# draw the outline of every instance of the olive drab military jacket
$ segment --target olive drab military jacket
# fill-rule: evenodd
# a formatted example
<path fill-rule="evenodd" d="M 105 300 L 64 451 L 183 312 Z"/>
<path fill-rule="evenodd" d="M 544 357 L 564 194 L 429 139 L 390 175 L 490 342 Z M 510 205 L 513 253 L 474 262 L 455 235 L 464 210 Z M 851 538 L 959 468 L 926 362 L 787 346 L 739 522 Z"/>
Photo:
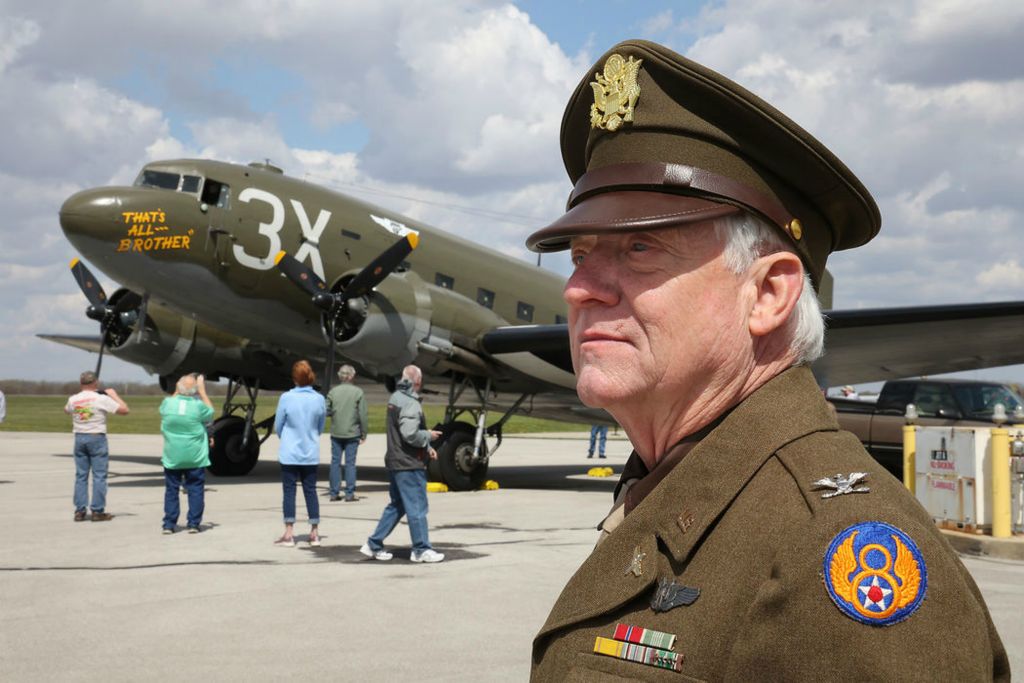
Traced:
<path fill-rule="evenodd" d="M 808 369 L 793 368 L 775 377 L 740 404 L 663 479 L 598 547 L 571 578 L 534 641 L 532 681 L 699 680 L 858 680 L 1009 680 L 1006 653 L 975 583 L 925 511 L 899 482 L 874 462 L 854 436 L 841 430 Z"/>

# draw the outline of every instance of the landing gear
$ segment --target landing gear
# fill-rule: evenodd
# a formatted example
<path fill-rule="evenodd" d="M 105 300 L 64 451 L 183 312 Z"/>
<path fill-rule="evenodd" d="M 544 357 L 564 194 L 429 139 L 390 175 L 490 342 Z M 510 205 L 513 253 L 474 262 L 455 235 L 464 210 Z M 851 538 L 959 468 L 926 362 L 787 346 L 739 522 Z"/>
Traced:
<path fill-rule="evenodd" d="M 444 424 L 434 427 L 443 433 L 433 445 L 438 455 L 437 461 L 428 461 L 428 475 L 432 481 L 441 481 L 454 491 L 476 490 L 486 482 L 490 456 L 500 447 L 502 439 L 502 427 L 515 412 L 528 395 L 522 395 L 496 423 L 486 428 L 486 419 L 489 406 L 490 380 L 488 378 L 482 390 L 472 378 L 453 376 L 450 386 Z M 472 387 L 480 403 L 471 406 L 459 405 L 459 400 L 467 387 Z M 471 416 L 475 424 L 457 420 L 463 413 Z M 486 436 L 496 437 L 497 441 L 493 448 L 488 447 Z"/>
<path fill-rule="evenodd" d="M 272 434 L 273 416 L 254 424 L 254 417 L 259 387 L 259 381 L 253 382 L 247 379 L 230 378 L 222 416 L 214 421 L 210 434 L 211 440 L 209 472 L 219 476 L 242 476 L 249 473 L 257 462 L 261 444 Z M 247 399 L 240 402 L 234 401 L 240 388 L 244 388 Z M 258 435 L 258 429 L 265 429 L 266 433 L 261 439 Z M 245 417 L 233 414 L 242 411 Z"/>

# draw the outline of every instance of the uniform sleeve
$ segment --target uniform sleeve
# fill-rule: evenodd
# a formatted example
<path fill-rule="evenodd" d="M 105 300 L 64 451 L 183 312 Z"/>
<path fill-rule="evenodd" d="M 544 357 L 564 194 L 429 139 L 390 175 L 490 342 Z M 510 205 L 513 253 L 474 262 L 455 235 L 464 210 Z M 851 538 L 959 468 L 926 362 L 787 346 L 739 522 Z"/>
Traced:
<path fill-rule="evenodd" d="M 428 446 L 430 441 L 430 432 L 420 427 L 422 418 L 422 410 L 419 405 L 411 401 L 402 407 L 399 416 L 399 431 L 404 441 L 413 447 L 424 448 Z"/>
<path fill-rule="evenodd" d="M 915 543 L 921 563 L 908 565 L 904 558 L 902 575 L 899 551 L 887 561 L 876 561 L 873 568 L 861 565 L 852 543 L 844 549 L 850 531 L 863 521 L 852 518 L 841 524 L 825 524 L 813 517 L 804 529 L 794 530 L 792 543 L 779 551 L 749 610 L 737 624 L 738 631 L 725 680 L 826 680 L 944 680 L 973 681 L 1009 679 L 1006 655 L 983 604 L 964 579 L 966 570 L 934 529 L 927 529 L 915 519 L 901 519 L 901 531 Z M 920 592 L 918 602 L 907 599 Z M 847 601 L 832 595 L 849 596 Z"/>

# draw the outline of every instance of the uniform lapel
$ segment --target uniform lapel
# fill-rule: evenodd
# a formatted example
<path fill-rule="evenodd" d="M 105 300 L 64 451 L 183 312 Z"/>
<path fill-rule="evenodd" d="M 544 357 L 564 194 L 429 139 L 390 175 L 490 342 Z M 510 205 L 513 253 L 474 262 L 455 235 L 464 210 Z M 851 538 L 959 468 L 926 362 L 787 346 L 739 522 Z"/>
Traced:
<path fill-rule="evenodd" d="M 566 626 L 608 612 L 631 601 L 656 581 L 659 538 L 677 563 L 686 563 L 705 534 L 767 459 L 786 443 L 812 432 L 839 428 L 808 369 L 795 367 L 775 377 L 735 408 L 716 429 L 696 446 L 593 552 L 568 583 L 537 637 Z M 627 570 L 637 555 L 642 553 L 640 577 Z"/>

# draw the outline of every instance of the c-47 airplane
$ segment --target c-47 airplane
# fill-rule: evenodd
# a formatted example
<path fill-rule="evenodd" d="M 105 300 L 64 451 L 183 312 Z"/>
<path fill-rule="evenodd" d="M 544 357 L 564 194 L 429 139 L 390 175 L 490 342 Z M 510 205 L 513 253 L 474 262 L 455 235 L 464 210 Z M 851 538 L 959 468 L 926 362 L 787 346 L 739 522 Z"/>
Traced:
<path fill-rule="evenodd" d="M 286 175 L 268 163 L 237 165 L 208 160 L 178 160 L 147 163 L 132 187 L 103 187 L 75 193 L 60 209 L 60 223 L 68 239 L 85 258 L 123 286 L 107 298 L 90 271 L 76 258 L 71 270 L 90 303 L 86 314 L 100 323 L 100 337 L 39 336 L 103 354 L 104 349 L 159 376 L 166 391 L 185 373 L 198 372 L 230 382 L 222 413 L 212 428 L 211 471 L 223 475 L 243 475 L 256 464 L 261 443 L 269 438 L 273 420 L 253 421 L 259 389 L 290 389 L 290 367 L 299 357 L 327 363 L 321 380 L 329 387 L 337 354 L 356 367 L 361 375 L 389 384 L 409 362 L 448 384 L 447 408 L 431 476 L 457 490 L 476 488 L 485 480 L 490 457 L 501 443 L 501 427 L 516 412 L 585 423 L 610 421 L 606 413 L 584 407 L 576 398 L 560 276 L 394 213 Z M 812 368 L 823 387 L 1024 362 L 1024 302 L 828 312 L 827 355 Z M 822 286 L 823 308 L 830 308 L 830 277 Z"/>

